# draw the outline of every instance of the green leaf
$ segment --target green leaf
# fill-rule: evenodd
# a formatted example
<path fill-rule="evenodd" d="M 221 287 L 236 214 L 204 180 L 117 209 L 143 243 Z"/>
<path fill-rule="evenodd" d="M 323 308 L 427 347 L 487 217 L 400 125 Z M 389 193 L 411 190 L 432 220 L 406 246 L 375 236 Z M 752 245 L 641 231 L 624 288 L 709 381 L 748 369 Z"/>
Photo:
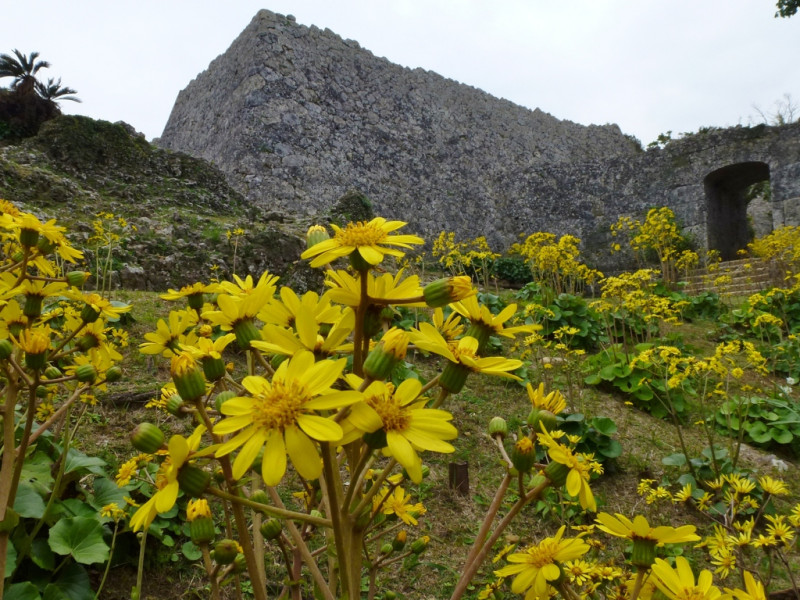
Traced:
<path fill-rule="evenodd" d="M 661 462 L 663 465 L 672 466 L 682 466 L 686 464 L 686 456 L 682 453 L 676 453 L 663 458 Z"/>
<path fill-rule="evenodd" d="M 754 442 L 759 443 L 766 443 L 773 439 L 765 424 L 760 421 L 754 422 L 747 428 L 747 432 Z"/>
<path fill-rule="evenodd" d="M 33 562 L 43 570 L 52 572 L 55 568 L 55 556 L 44 538 L 38 538 L 33 541 L 30 554 Z"/>
<path fill-rule="evenodd" d="M 606 417 L 596 417 L 591 420 L 591 425 L 599 432 L 604 435 L 611 435 L 617 432 L 617 427 L 613 419 Z"/>
<path fill-rule="evenodd" d="M 75 563 L 71 563 L 60 572 L 58 578 L 47 586 L 44 591 L 43 600 L 93 600 L 95 595 L 91 588 L 91 583 L 88 575 L 83 567 Z"/>
<path fill-rule="evenodd" d="M 2 600 L 42 600 L 36 587 L 31 582 L 20 582 L 7 587 Z"/>
<path fill-rule="evenodd" d="M 25 459 L 21 473 L 20 481 L 30 484 L 39 494 L 46 495 L 50 493 L 54 481 L 51 469 L 53 461 L 48 456 L 41 452 L 36 452 L 30 457 Z"/>
<path fill-rule="evenodd" d="M 54 552 L 63 555 L 70 555 L 78 562 L 84 564 L 91 564 L 106 561 L 109 556 L 109 548 L 103 539 L 102 526 L 97 518 L 74 517 L 60 520 L 49 532 L 49 545 Z"/>
<path fill-rule="evenodd" d="M 190 541 L 188 541 L 181 545 L 181 550 L 184 556 L 187 560 L 194 561 L 199 560 L 202 556 L 202 552 L 195 544 Z"/>
<path fill-rule="evenodd" d="M 96 518 L 98 513 L 92 506 L 81 500 L 76 498 L 69 498 L 58 502 L 48 515 L 54 517 L 75 517 L 79 516 L 83 517 Z"/>
<path fill-rule="evenodd" d="M 20 483 L 18 489 L 13 508 L 22 517 L 40 519 L 44 514 L 46 506 L 44 501 L 37 491 L 32 485 L 25 483 Z"/>
<path fill-rule="evenodd" d="M 782 429 L 776 428 L 771 428 L 771 436 L 773 440 L 779 444 L 790 444 L 794 436 L 790 431 Z"/>
<path fill-rule="evenodd" d="M 115 502 L 119 508 L 124 508 L 125 504 L 125 497 L 131 495 L 128 487 L 118 487 L 115 482 L 107 478 L 102 478 L 96 478 L 93 485 L 94 489 L 94 497 L 89 501 L 94 508 L 99 511 L 102 507 Z"/>
<path fill-rule="evenodd" d="M 4 578 L 8 578 L 13 574 L 15 567 L 18 554 L 11 540 L 9 540 L 7 547 L 5 570 Z"/>
<path fill-rule="evenodd" d="M 104 468 L 107 463 L 100 458 L 88 456 L 70 447 L 67 457 L 65 472 L 68 474 L 80 470 L 84 470 L 88 473 L 101 476 L 105 474 Z"/>
<path fill-rule="evenodd" d="M 607 446 L 599 449 L 599 453 L 605 457 L 610 459 L 619 457 L 622 453 L 622 447 L 618 441 L 613 439 L 609 441 Z"/>

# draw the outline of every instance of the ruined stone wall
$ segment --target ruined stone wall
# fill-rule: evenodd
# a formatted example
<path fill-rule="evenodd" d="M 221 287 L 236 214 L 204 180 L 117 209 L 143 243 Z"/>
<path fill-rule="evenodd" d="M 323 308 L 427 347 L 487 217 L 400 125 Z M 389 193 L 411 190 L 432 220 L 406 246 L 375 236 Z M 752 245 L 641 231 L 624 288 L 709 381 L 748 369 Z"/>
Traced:
<path fill-rule="evenodd" d="M 372 199 L 377 215 L 409 221 L 411 230 L 430 238 L 442 230 L 455 231 L 461 239 L 485 234 L 495 249 L 506 249 L 522 232 L 547 231 L 581 237 L 590 260 L 600 267 L 609 266 L 609 227 L 621 214 L 642 217 L 650 207 L 670 206 L 701 248 L 709 241 L 708 202 L 704 181 L 712 172 L 738 163 L 763 162 L 772 184 L 772 203 L 767 212 L 774 226 L 800 223 L 800 125 L 709 130 L 646 152 L 614 125 L 583 126 L 513 104 L 427 71 L 397 66 L 326 30 L 299 25 L 291 18 L 261 10 L 230 47 L 180 93 L 159 144 L 212 161 L 251 203 L 313 217 L 350 189 L 357 189 Z M 727 206 L 715 206 L 716 214 L 726 214 Z"/>

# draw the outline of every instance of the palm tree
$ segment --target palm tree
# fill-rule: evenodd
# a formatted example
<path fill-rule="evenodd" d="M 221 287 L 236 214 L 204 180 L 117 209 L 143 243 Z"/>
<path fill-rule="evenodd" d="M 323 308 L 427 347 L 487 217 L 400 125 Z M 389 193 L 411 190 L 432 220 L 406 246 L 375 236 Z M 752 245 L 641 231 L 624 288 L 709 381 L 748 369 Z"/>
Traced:
<path fill-rule="evenodd" d="M 36 91 L 41 98 L 53 102 L 63 100 L 67 100 L 80 103 L 81 101 L 78 97 L 73 95 L 78 91 L 68 87 L 62 87 L 60 77 L 56 82 L 53 78 L 49 78 L 46 84 L 38 80 L 35 81 L 35 87 Z"/>
<path fill-rule="evenodd" d="M 9 77 L 14 77 L 11 88 L 21 95 L 26 95 L 35 91 L 37 82 L 36 74 L 40 69 L 49 67 L 50 65 L 47 61 L 41 60 L 37 61 L 40 52 L 32 52 L 29 57 L 16 49 L 12 50 L 15 56 L 4 54 L 0 54 L 0 78 Z"/>

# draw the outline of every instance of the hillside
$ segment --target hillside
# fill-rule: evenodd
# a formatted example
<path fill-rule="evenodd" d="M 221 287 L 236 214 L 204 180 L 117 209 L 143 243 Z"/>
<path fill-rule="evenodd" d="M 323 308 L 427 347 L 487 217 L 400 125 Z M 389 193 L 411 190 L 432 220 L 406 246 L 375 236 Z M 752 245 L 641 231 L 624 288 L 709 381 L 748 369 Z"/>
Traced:
<path fill-rule="evenodd" d="M 210 278 L 215 269 L 220 276 L 258 274 L 267 269 L 303 286 L 303 276 L 295 274 L 294 264 L 301 252 L 306 225 L 286 220 L 281 214 L 248 207 L 243 197 L 229 186 L 221 172 L 205 161 L 154 147 L 128 125 L 75 116 L 61 116 L 45 123 L 37 135 L 16 145 L 0 146 L 0 196 L 43 218 L 56 218 L 70 230 L 74 245 L 85 250 L 94 250 L 92 223 L 100 213 L 110 213 L 127 221 L 118 248 L 114 249 L 115 286 L 145 290 L 163 290 Z M 229 239 L 227 233 L 240 229 L 244 232 Z M 94 252 L 86 252 L 88 259 L 93 260 Z"/>

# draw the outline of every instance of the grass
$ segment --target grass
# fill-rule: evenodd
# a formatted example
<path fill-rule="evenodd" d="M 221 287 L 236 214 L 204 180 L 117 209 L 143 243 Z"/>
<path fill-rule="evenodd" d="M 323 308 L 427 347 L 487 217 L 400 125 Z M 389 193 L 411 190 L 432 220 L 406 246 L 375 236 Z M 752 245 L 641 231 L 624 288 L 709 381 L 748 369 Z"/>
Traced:
<path fill-rule="evenodd" d="M 454 424 L 459 432 L 453 455 L 427 453 L 423 459 L 430 468 L 430 476 L 407 490 L 426 506 L 427 514 L 421 519 L 419 533 L 431 536 L 430 548 L 410 570 L 390 571 L 380 574 L 382 589 L 390 589 L 407 599 L 436 599 L 449 597 L 481 519 L 505 471 L 498 452 L 486 430 L 492 416 L 507 417 L 513 433 L 524 424 L 530 405 L 524 386 L 498 379 L 470 377 L 464 391 L 449 399 L 445 407 L 454 415 Z M 599 510 L 630 515 L 641 514 L 656 524 L 704 524 L 701 515 L 667 504 L 648 505 L 635 489 L 642 478 L 675 481 L 681 470 L 661 464 L 662 457 L 680 451 L 672 424 L 626 405 L 624 399 L 594 388 L 579 386 L 568 399 L 569 411 L 613 418 L 624 453 L 592 484 Z M 91 410 L 80 437 L 83 451 L 105 459 L 113 469 L 133 454 L 126 436 L 139 421 L 154 420 L 169 431 L 188 433 L 190 421 L 178 421 L 143 406 L 142 393 L 154 392 L 169 379 L 167 360 L 140 355 L 136 350 L 146 332 L 154 330 L 158 319 L 166 318 L 171 307 L 154 292 L 114 291 L 114 299 L 134 305 L 127 326 L 131 342 L 122 365 L 126 377 L 102 398 L 102 403 Z M 556 505 L 529 505 L 503 536 L 503 543 L 531 543 L 555 532 L 560 525 L 591 522 L 573 510 L 570 499 L 554 496 Z M 181 597 L 203 597 L 203 581 L 190 566 L 163 566 L 147 573 L 146 597 L 173 597 L 177 581 L 186 591 Z M 796 461 L 784 458 L 790 471 L 783 473 L 771 469 L 769 452 L 747 447 L 742 465 L 759 473 L 782 477 L 792 489 L 788 505 L 800 499 L 800 483 Z M 715 347 L 707 332 L 714 329 L 713 322 L 697 322 L 674 328 L 688 347 L 705 354 Z M 448 467 L 451 462 L 468 462 L 470 493 L 462 496 L 448 488 Z M 108 598 L 122 598 L 129 587 L 130 566 L 121 566 L 118 576 L 108 589 Z M 697 456 L 706 444 L 698 428 L 685 427 L 690 454 Z M 482 584 L 492 580 L 492 570 L 498 567 L 488 560 L 477 576 L 469 598 L 476 598 Z M 604 555 L 620 554 L 624 545 L 608 539 Z M 422 359 L 421 371 L 431 377 L 436 366 L 431 359 Z M 702 565 L 704 554 L 690 549 L 689 554 Z M 288 487 L 281 492 L 291 501 Z M 504 506 L 509 507 L 513 497 L 506 500 Z"/>

